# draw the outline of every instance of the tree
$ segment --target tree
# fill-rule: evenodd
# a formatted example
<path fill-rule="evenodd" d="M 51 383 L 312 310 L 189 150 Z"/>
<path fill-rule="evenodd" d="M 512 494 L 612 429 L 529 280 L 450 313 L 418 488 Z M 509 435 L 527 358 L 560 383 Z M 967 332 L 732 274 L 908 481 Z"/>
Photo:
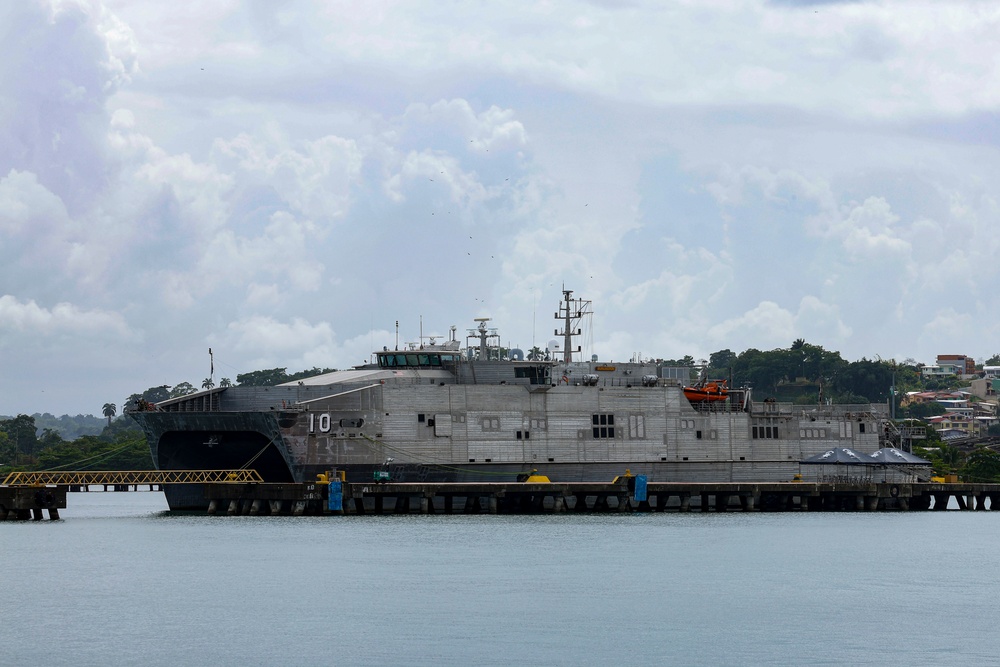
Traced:
<path fill-rule="evenodd" d="M 767 392 L 776 392 L 777 384 L 785 375 L 775 353 L 781 351 L 763 352 L 754 348 L 750 348 L 739 355 L 733 366 L 734 383 L 738 386 L 747 384 L 756 389 Z"/>
<path fill-rule="evenodd" d="M 210 378 L 205 378 L 201 383 L 202 388 L 207 390 L 211 389 L 215 386 L 214 381 Z"/>
<path fill-rule="evenodd" d="M 170 391 L 169 398 L 175 398 L 191 394 L 197 391 L 189 382 L 181 382 L 173 387 Z"/>
<path fill-rule="evenodd" d="M 1000 480 L 1000 454 L 981 446 L 969 454 L 962 470 L 963 478 L 967 481 L 978 483 L 988 483 Z"/>
<path fill-rule="evenodd" d="M 283 367 L 256 371 L 243 374 L 238 374 L 236 378 L 237 383 L 242 386 L 274 386 L 282 383 L 288 381 L 287 368 Z"/>
<path fill-rule="evenodd" d="M 13 465 L 15 454 L 15 449 L 13 441 L 6 432 L 0 431 L 0 467 Z"/>
<path fill-rule="evenodd" d="M 225 388 L 230 387 L 232 386 L 232 382 L 229 378 L 225 377 L 224 377 L 220 380 L 219 384 L 220 388 Z"/>
<path fill-rule="evenodd" d="M 720 350 L 709 355 L 709 367 L 716 370 L 721 370 L 730 368 L 737 359 L 737 355 L 727 348 L 728 349 Z"/>
<path fill-rule="evenodd" d="M 65 442 L 58 431 L 48 428 L 42 430 L 42 434 L 38 439 L 38 448 L 40 452 L 50 448 L 57 446 Z"/>
<path fill-rule="evenodd" d="M 170 391 L 170 385 L 163 385 L 155 387 L 151 387 L 140 394 L 131 394 L 125 401 L 123 405 L 123 410 L 130 411 L 135 411 L 141 400 L 151 404 L 155 404 L 169 399 L 173 397 Z M 189 387 L 191 392 L 196 391 L 188 383 L 184 383 Z"/>
<path fill-rule="evenodd" d="M 34 417 L 27 415 L 21 414 L 14 418 L 0 421 L 0 431 L 5 432 L 14 447 L 13 457 L 15 465 L 23 456 L 32 456 L 37 448 L 38 442 Z"/>
<path fill-rule="evenodd" d="M 991 366 L 995 366 L 1000 365 L 1000 353 L 995 354 L 984 362 L 984 365 Z"/>
<path fill-rule="evenodd" d="M 844 394 L 852 394 L 866 398 L 868 402 L 883 402 L 888 398 L 893 379 L 893 364 L 880 360 L 870 360 L 863 358 L 856 362 L 850 363 L 839 371 L 833 379 L 833 386 L 837 393 Z"/>
<path fill-rule="evenodd" d="M 897 414 L 902 417 L 923 418 L 944 414 L 946 411 L 945 407 L 936 402 L 926 402 L 924 403 L 912 403 L 909 405 L 901 408 Z"/>
<path fill-rule="evenodd" d="M 114 403 L 104 403 L 102 410 L 103 415 L 107 418 L 108 422 L 108 426 L 110 426 L 112 418 L 116 415 L 117 407 Z"/>
<path fill-rule="evenodd" d="M 38 457 L 40 466 L 47 469 L 71 466 L 76 469 L 137 470 L 149 469 L 152 465 L 151 454 L 143 434 L 137 429 L 127 429 L 119 432 L 112 438 L 93 436 L 83 436 L 72 442 L 64 441 L 53 447 L 44 450 Z M 81 466 L 84 461 L 88 462 Z"/>

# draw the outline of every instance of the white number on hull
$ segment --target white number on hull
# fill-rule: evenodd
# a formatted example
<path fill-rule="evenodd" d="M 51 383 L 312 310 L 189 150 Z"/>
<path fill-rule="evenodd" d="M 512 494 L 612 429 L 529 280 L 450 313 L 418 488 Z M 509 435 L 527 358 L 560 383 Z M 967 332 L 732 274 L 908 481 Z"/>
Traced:
<path fill-rule="evenodd" d="M 308 433 L 315 433 L 318 425 L 319 432 L 326 433 L 331 432 L 332 422 L 332 416 L 328 413 L 323 413 L 318 415 L 318 419 L 316 413 L 310 413 L 309 418 Z M 365 420 L 361 416 L 356 418 L 347 418 L 339 420 L 338 425 L 341 428 L 360 428 L 365 424 Z"/>

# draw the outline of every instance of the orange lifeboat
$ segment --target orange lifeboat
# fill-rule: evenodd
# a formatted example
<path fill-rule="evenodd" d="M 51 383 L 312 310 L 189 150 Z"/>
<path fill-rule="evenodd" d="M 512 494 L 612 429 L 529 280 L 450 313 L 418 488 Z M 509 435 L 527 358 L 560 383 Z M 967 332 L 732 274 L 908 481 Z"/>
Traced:
<path fill-rule="evenodd" d="M 700 385 L 683 388 L 684 396 L 691 402 L 710 402 L 725 401 L 728 397 L 729 392 L 726 380 L 716 381 L 713 380 Z"/>

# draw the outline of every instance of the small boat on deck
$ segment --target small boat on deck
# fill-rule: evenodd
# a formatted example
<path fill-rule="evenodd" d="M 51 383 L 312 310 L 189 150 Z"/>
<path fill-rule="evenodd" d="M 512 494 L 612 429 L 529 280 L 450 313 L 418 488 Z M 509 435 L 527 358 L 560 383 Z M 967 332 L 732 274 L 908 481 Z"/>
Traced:
<path fill-rule="evenodd" d="M 729 391 L 726 380 L 717 381 L 713 380 L 693 386 L 685 386 L 683 390 L 685 397 L 691 402 L 710 402 L 725 401 L 729 396 Z"/>

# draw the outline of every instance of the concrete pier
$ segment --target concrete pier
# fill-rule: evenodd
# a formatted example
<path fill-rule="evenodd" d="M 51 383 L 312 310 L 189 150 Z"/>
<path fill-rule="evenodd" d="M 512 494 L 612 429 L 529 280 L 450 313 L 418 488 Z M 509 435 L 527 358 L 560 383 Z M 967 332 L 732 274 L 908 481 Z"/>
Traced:
<path fill-rule="evenodd" d="M 57 486 L 10 486 L 0 488 L 0 521 L 9 520 L 42 520 L 47 512 L 49 520 L 60 520 L 59 510 L 66 507 L 66 488 Z"/>
<path fill-rule="evenodd" d="M 812 512 L 947 511 L 949 506 L 961 511 L 989 511 L 1000 508 L 1000 484 L 944 483 L 843 483 L 809 482 L 712 483 L 647 481 L 637 485 L 634 477 L 622 477 L 614 482 L 490 482 L 350 483 L 346 482 L 268 483 L 253 481 L 202 483 L 208 514 L 267 516 L 271 515 L 386 514 L 514 514 L 580 512 L 746 512 L 805 511 Z M 60 519 L 59 510 L 66 507 L 67 485 L 0 486 L 0 521 L 10 520 Z M 335 484 L 339 493 L 330 494 L 331 484 Z"/>

